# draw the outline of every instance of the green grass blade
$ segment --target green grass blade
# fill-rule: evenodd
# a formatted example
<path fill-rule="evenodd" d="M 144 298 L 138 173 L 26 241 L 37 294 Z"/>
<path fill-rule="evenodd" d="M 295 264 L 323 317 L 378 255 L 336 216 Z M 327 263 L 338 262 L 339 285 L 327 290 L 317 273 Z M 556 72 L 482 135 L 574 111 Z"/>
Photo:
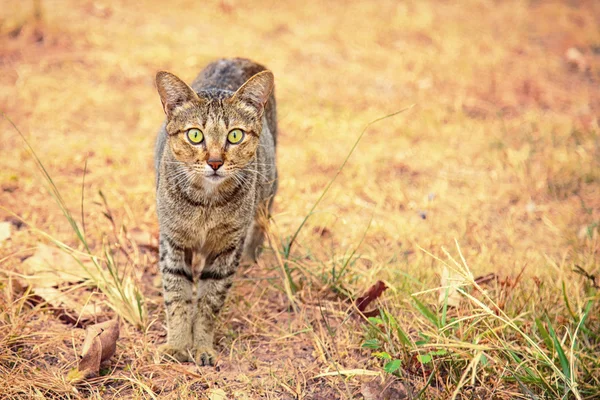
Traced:
<path fill-rule="evenodd" d="M 413 297 L 413 301 L 418 311 L 436 327 L 439 329 L 441 326 L 440 327 L 440 322 L 436 314 L 432 312 L 429 308 L 417 299 L 418 298 Z"/>
<path fill-rule="evenodd" d="M 547 317 L 548 332 L 550 337 L 551 337 L 554 344 L 554 347 L 557 353 L 560 365 L 567 380 L 570 382 L 571 378 L 571 372 L 568 359 L 565 354 L 561 344 L 557 337 L 556 332 L 555 332 L 549 319 Z"/>
<path fill-rule="evenodd" d="M 563 297 L 567 310 L 573 319 L 573 320 L 577 320 L 577 317 L 573 311 L 570 305 L 570 303 L 568 299 L 567 294 L 566 288 L 564 280 L 562 282 L 562 291 Z"/>
<path fill-rule="evenodd" d="M 539 333 L 543 340 L 547 348 L 550 350 L 554 348 L 553 342 L 551 338 L 543 324 L 543 323 L 539 318 L 535 318 L 535 323 Z"/>
<path fill-rule="evenodd" d="M 442 309 L 441 321 L 440 322 L 441 326 L 444 327 L 446 326 L 447 315 L 448 305 L 448 300 L 449 292 L 450 288 L 448 286 L 445 290 L 445 294 Z"/>

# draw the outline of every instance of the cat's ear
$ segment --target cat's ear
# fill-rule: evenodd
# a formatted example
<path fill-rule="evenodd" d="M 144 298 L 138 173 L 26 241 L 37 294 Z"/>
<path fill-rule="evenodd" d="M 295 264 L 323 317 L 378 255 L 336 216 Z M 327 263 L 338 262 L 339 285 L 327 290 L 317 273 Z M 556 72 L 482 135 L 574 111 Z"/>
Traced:
<path fill-rule="evenodd" d="M 163 107 L 165 114 L 169 115 L 176 108 L 187 102 L 199 99 L 196 93 L 183 81 L 171 73 L 164 71 L 159 71 L 156 75 L 156 85 Z"/>
<path fill-rule="evenodd" d="M 236 92 L 231 99 L 232 103 L 236 104 L 246 109 L 250 112 L 257 115 L 258 117 L 262 116 L 266 102 L 267 102 L 274 86 L 274 77 L 271 71 L 266 70 L 256 74 L 246 81 Z"/>

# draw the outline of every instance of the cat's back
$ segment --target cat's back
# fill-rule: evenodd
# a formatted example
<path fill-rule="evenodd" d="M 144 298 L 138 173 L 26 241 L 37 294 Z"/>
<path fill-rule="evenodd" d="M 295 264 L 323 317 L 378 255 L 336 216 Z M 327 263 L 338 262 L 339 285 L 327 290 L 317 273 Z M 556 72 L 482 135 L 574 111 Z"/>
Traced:
<path fill-rule="evenodd" d="M 234 92 L 252 76 L 267 69 L 264 66 L 248 59 L 242 58 L 229 58 L 227 59 L 219 59 L 209 64 L 203 69 L 192 83 L 191 86 L 196 92 L 213 89 L 220 89 Z"/>
<path fill-rule="evenodd" d="M 241 58 L 227 58 L 217 60 L 209 64 L 203 69 L 192 83 L 190 87 L 197 92 L 215 90 L 224 90 L 234 92 L 238 89 L 250 78 L 256 74 L 267 69 L 266 67 L 249 59 Z M 277 130 L 276 111 L 276 105 L 274 93 L 271 93 L 270 97 L 265 107 L 265 115 L 269 130 L 275 143 Z"/>

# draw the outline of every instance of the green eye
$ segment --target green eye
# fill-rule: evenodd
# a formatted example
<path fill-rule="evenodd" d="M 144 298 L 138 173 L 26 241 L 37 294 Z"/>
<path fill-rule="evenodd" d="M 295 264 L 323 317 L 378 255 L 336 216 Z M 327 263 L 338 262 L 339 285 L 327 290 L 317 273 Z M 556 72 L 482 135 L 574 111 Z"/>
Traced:
<path fill-rule="evenodd" d="M 193 144 L 198 144 L 202 142 L 204 137 L 202 132 L 198 129 L 194 128 L 192 128 L 187 131 L 187 137 L 189 141 Z"/>
<path fill-rule="evenodd" d="M 241 142 L 241 141 L 244 137 L 244 132 L 240 129 L 235 129 L 231 131 L 230 131 L 227 138 L 229 142 L 229 143 L 234 144 Z"/>

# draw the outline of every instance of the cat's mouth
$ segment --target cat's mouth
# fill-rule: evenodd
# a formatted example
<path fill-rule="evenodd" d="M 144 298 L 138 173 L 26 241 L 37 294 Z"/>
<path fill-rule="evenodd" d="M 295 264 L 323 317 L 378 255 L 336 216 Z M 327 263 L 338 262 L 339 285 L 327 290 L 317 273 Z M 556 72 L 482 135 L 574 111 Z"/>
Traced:
<path fill-rule="evenodd" d="M 205 175 L 204 178 L 204 179 L 213 184 L 219 183 L 223 181 L 225 178 L 225 176 L 216 173 L 216 172 L 214 173 L 209 175 Z"/>

